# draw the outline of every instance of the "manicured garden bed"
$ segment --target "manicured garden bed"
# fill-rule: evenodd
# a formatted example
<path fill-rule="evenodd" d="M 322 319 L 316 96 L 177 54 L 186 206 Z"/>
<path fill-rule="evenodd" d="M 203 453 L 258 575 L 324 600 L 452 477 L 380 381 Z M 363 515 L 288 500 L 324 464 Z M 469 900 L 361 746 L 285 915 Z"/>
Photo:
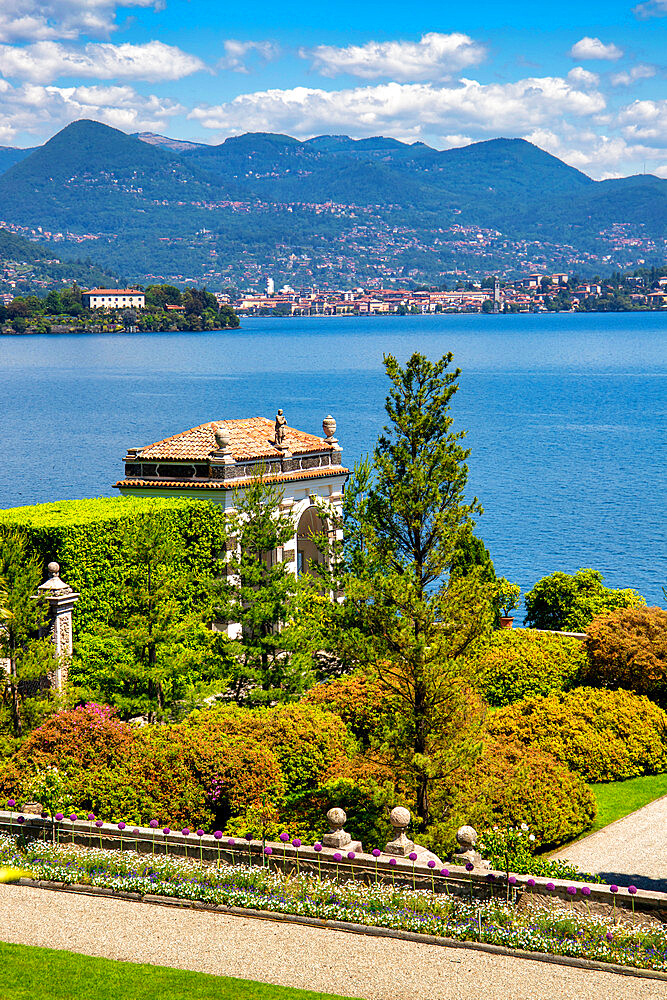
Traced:
<path fill-rule="evenodd" d="M 13 944 L 0 943 L 0 994 L 4 1000 L 24 1000 L 35 995 L 44 1000 L 87 1000 L 94 994 L 95 1000 L 117 1000 L 122 997 L 138 1000 L 153 1000 L 160 996 L 175 1000 L 292 1000 L 346 1000 L 341 997 L 244 980 L 152 965 L 116 961 L 63 951 Z"/>
<path fill-rule="evenodd" d="M 471 883 L 469 896 L 378 882 L 369 884 L 306 873 L 223 863 L 202 865 L 198 860 L 139 855 L 130 850 L 121 852 L 89 848 L 47 845 L 39 841 L 20 842 L 6 835 L 0 838 L 0 863 L 22 868 L 33 879 L 66 885 L 84 885 L 138 895 L 201 901 L 210 905 L 343 921 L 361 925 L 402 930 L 460 941 L 474 941 L 523 950 L 592 960 L 667 972 L 667 929 L 660 926 L 629 926 L 579 911 L 566 903 L 558 910 L 536 904 L 528 908 L 517 908 L 515 885 L 489 880 L 487 898 L 474 898 Z M 590 894 L 587 886 L 572 886 L 571 898 L 586 902 Z"/>

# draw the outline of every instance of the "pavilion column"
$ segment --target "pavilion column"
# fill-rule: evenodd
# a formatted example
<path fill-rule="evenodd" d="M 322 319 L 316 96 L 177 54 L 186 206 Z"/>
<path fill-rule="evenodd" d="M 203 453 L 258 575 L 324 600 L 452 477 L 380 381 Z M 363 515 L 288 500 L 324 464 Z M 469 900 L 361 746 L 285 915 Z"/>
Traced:
<path fill-rule="evenodd" d="M 53 562 L 48 565 L 49 579 L 38 587 L 37 597 L 47 601 L 49 621 L 46 630 L 54 647 L 57 664 L 49 676 L 52 686 L 61 693 L 67 688 L 68 673 L 73 651 L 73 638 L 72 615 L 73 608 L 80 595 L 74 592 L 72 588 L 61 580 L 59 576 L 60 568 L 58 563 Z"/>

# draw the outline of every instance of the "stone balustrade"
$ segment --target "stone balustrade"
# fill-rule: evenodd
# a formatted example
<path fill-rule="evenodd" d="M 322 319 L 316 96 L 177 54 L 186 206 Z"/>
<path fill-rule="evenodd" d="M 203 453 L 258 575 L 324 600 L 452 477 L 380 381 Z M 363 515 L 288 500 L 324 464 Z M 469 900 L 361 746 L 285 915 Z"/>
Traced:
<path fill-rule="evenodd" d="M 504 893 L 509 889 L 506 873 L 480 866 L 467 867 L 458 864 L 428 865 L 434 856 L 427 852 L 417 856 L 417 860 L 384 852 L 377 855 L 343 848 L 308 845 L 296 847 L 290 842 L 273 842 L 244 838 L 216 837 L 206 833 L 199 837 L 194 830 L 188 836 L 179 831 L 127 826 L 121 831 L 117 824 L 77 819 L 73 822 L 66 818 L 59 823 L 38 815 L 0 810 L 0 832 L 53 842 L 56 834 L 62 846 L 71 844 L 117 850 L 122 839 L 124 847 L 144 855 L 171 856 L 212 864 L 219 862 L 260 866 L 267 865 L 273 869 L 294 871 L 297 865 L 302 872 L 403 886 L 411 886 L 467 896 L 471 891 L 478 899 Z M 577 888 L 576 899 L 590 905 L 599 904 L 624 910 L 635 909 L 667 922 L 667 893 L 639 890 L 632 897 L 625 887 L 613 894 L 610 886 L 535 876 L 510 874 L 509 890 L 514 893 L 572 902 L 571 886 Z M 589 892 L 582 896 L 581 889 L 585 885 Z M 19 814 L 25 818 L 21 824 L 17 822 Z"/>

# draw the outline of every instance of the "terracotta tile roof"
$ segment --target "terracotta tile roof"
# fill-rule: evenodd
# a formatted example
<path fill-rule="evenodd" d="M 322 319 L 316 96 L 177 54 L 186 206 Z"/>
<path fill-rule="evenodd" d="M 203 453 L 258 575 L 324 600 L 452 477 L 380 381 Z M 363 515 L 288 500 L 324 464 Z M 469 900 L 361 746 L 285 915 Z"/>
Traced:
<path fill-rule="evenodd" d="M 280 451 L 271 443 L 274 436 L 274 421 L 260 417 L 233 420 L 213 421 L 198 426 L 137 450 L 136 459 L 205 460 L 216 450 L 215 430 L 224 426 L 229 432 L 231 453 L 236 461 L 257 458 L 280 456 Z M 292 454 L 299 455 L 332 450 L 333 446 L 322 438 L 285 426 L 285 439 Z"/>
<path fill-rule="evenodd" d="M 245 486 L 252 482 L 252 478 L 244 478 L 224 482 L 207 480 L 194 481 L 190 480 L 134 479 L 120 480 L 114 484 L 114 488 L 135 488 L 194 490 L 233 490 L 240 486 Z M 302 470 L 277 474 L 263 477 L 268 481 L 275 483 L 279 483 L 297 480 L 319 478 L 336 475 L 349 476 L 349 469 L 341 466 L 330 466 L 325 468 L 310 470 Z"/>

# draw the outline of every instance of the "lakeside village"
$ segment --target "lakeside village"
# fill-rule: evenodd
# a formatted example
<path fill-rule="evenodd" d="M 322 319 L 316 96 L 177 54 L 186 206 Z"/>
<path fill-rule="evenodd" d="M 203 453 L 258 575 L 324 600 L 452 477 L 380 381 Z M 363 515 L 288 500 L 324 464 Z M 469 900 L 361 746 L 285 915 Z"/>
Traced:
<path fill-rule="evenodd" d="M 607 884 L 594 858 L 584 871 L 547 853 L 589 831 L 599 811 L 608 823 L 666 792 L 667 766 L 667 613 L 631 589 L 610 589 L 592 568 L 546 576 L 524 594 L 527 628 L 512 628 L 520 587 L 500 577 L 476 527 L 481 505 L 466 495 L 468 457 L 450 405 L 460 385 L 451 354 L 433 361 L 416 352 L 403 366 L 387 355 L 386 422 L 369 459 L 349 472 L 331 414 L 318 430 L 293 428 L 281 408 L 274 417 L 216 418 L 189 430 L 166 426 L 163 440 L 127 448 L 117 497 L 63 501 L 0 511 L 0 818 L 0 859 L 35 884 L 150 901 L 165 897 L 179 905 L 277 912 L 477 942 L 667 972 L 666 898 L 655 881 L 637 887 L 648 852 L 631 855 L 630 867 Z"/>
<path fill-rule="evenodd" d="M 667 309 L 667 267 L 641 270 L 627 275 L 616 274 L 610 278 L 584 281 L 574 275 L 533 273 L 512 281 L 501 281 L 497 276 L 460 284 L 454 289 L 357 288 L 345 290 L 295 289 L 288 284 L 276 291 L 273 278 L 267 278 L 265 292 L 213 292 L 187 285 L 183 291 L 171 284 L 84 290 L 74 284 L 59 290 L 51 289 L 43 295 L 18 295 L 13 292 L 0 293 L 0 330 L 4 333 L 128 332 L 233 329 L 239 326 L 239 316 L 364 316 L 453 313 L 479 313 L 488 314 L 565 312 L 638 311 Z"/>

